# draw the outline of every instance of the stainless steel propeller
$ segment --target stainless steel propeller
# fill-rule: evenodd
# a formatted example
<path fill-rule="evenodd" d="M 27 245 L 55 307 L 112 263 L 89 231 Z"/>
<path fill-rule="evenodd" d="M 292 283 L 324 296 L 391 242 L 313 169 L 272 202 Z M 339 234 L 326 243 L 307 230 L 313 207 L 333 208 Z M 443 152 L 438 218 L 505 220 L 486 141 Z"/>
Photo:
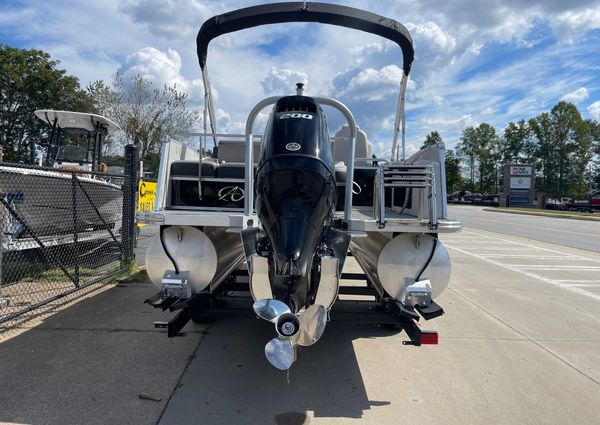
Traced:
<path fill-rule="evenodd" d="M 324 332 L 327 320 L 327 309 L 322 305 L 313 304 L 304 311 L 299 317 L 300 323 L 300 330 L 297 335 L 296 343 L 303 346 L 310 346 L 317 342 Z"/>
<path fill-rule="evenodd" d="M 267 343 L 265 347 L 265 354 L 269 362 L 278 369 L 283 370 L 288 370 L 295 360 L 296 355 L 296 351 L 291 341 L 277 338 L 274 338 Z"/>
<path fill-rule="evenodd" d="M 257 301 L 253 304 L 253 308 L 256 314 L 260 317 L 268 321 L 275 323 L 278 317 L 286 313 L 292 313 L 288 306 L 284 303 L 278 300 L 274 299 L 262 299 Z"/>
<path fill-rule="evenodd" d="M 309 346 L 317 342 L 323 334 L 327 320 L 327 309 L 322 305 L 318 304 L 312 305 L 298 316 L 292 313 L 288 306 L 279 300 L 271 299 L 262 299 L 254 303 L 253 308 L 258 316 L 275 324 L 276 331 L 278 336 L 267 343 L 265 347 L 265 354 L 269 362 L 275 367 L 282 370 L 288 370 L 296 359 L 296 345 Z"/>

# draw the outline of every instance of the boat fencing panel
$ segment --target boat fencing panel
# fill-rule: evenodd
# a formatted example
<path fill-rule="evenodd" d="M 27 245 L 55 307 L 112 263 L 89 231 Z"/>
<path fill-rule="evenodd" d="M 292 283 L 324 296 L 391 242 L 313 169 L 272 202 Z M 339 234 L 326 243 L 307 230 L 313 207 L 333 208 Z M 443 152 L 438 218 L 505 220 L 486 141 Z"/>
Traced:
<path fill-rule="evenodd" d="M 129 148 L 126 152 L 125 174 L 107 174 L 5 163 L 0 164 L 0 333 L 40 314 L 42 307 L 56 307 L 83 295 L 131 269 L 134 259 L 136 194 L 137 190 L 136 166 L 137 154 L 135 149 Z"/>

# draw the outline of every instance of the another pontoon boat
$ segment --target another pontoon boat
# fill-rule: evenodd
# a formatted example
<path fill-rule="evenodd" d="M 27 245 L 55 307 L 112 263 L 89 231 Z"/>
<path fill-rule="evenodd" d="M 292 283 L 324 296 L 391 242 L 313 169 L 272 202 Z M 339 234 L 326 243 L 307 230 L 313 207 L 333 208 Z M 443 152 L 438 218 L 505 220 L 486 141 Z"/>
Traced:
<path fill-rule="evenodd" d="M 415 345 L 437 343 L 437 333 L 421 331 L 415 322 L 421 317 L 428 320 L 444 313 L 434 300 L 449 283 L 450 259 L 437 234 L 461 230 L 461 223 L 447 217 L 443 146 L 430 146 L 405 159 L 404 97 L 414 53 L 408 29 L 394 20 L 349 7 L 319 3 L 273 3 L 238 10 L 206 20 L 197 37 L 197 48 L 205 89 L 205 113 L 210 119 L 211 131 L 205 130 L 203 145 L 210 137 L 218 144 L 213 158 L 206 159 L 172 142 L 164 144 L 155 211 L 138 215 L 141 221 L 160 224 L 160 232 L 145 255 L 148 275 L 160 291 L 147 301 L 154 306 L 179 312 L 171 321 L 156 323 L 156 327 L 168 327 L 168 336 L 177 336 L 189 318 L 199 321 L 235 304 L 236 296 L 245 291 L 252 296 L 254 314 L 274 324 L 275 337 L 265 345 L 265 354 L 271 365 L 286 371 L 296 359 L 296 347 L 313 345 L 323 334 L 328 320 L 335 320 L 339 294 L 372 295 L 376 306 L 405 330 Z M 217 134 L 206 62 L 209 41 L 221 35 L 255 26 L 287 22 L 317 22 L 342 26 L 377 34 L 400 45 L 404 60 L 391 158 L 374 158 L 366 134 L 359 130 L 351 110 L 335 99 L 305 96 L 300 83 L 295 95 L 270 97 L 257 103 L 249 113 L 244 135 Z M 331 139 L 323 110 L 324 105 L 338 109 L 348 123 Z M 263 136 L 252 132 L 257 115 L 269 106 L 272 110 Z M 365 273 L 359 276 L 342 273 L 346 257 L 351 254 Z M 366 280 L 365 287 L 349 287 L 342 284 L 346 278 Z"/>

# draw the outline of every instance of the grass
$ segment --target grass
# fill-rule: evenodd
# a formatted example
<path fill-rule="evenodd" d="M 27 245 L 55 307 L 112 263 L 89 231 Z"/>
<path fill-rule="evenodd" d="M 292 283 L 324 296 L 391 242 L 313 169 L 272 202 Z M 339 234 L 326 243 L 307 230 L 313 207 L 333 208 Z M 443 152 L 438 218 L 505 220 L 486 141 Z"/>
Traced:
<path fill-rule="evenodd" d="M 50 283 L 71 282 L 69 279 L 60 268 L 53 268 L 38 274 L 30 275 L 18 280 L 20 283 Z M 82 282 L 86 279 L 94 276 L 97 271 L 90 268 L 80 268 L 79 273 L 79 277 Z M 75 269 L 71 267 L 66 268 L 73 277 L 75 274 Z"/>
<path fill-rule="evenodd" d="M 134 270 L 134 272 L 129 275 L 119 279 L 118 280 L 119 283 L 140 283 L 151 282 L 149 278 L 145 269 L 140 269 L 142 270 L 137 269 L 139 270 Z"/>

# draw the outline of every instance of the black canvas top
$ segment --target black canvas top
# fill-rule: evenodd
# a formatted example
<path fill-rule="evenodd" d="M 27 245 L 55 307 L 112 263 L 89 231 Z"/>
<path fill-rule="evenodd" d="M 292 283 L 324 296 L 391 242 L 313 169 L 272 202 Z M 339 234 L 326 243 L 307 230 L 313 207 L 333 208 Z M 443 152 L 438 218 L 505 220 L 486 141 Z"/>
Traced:
<path fill-rule="evenodd" d="M 212 17 L 203 24 L 197 36 L 197 52 L 201 68 L 205 69 L 208 45 L 212 39 L 224 34 L 262 25 L 290 22 L 315 22 L 336 25 L 355 29 L 375 34 L 390 40 L 398 44 L 402 50 L 403 56 L 403 71 L 408 76 L 414 57 L 414 51 L 411 37 L 406 27 L 394 20 L 373 13 L 350 7 L 324 3 L 310 2 L 284 2 L 248 7 Z"/>

